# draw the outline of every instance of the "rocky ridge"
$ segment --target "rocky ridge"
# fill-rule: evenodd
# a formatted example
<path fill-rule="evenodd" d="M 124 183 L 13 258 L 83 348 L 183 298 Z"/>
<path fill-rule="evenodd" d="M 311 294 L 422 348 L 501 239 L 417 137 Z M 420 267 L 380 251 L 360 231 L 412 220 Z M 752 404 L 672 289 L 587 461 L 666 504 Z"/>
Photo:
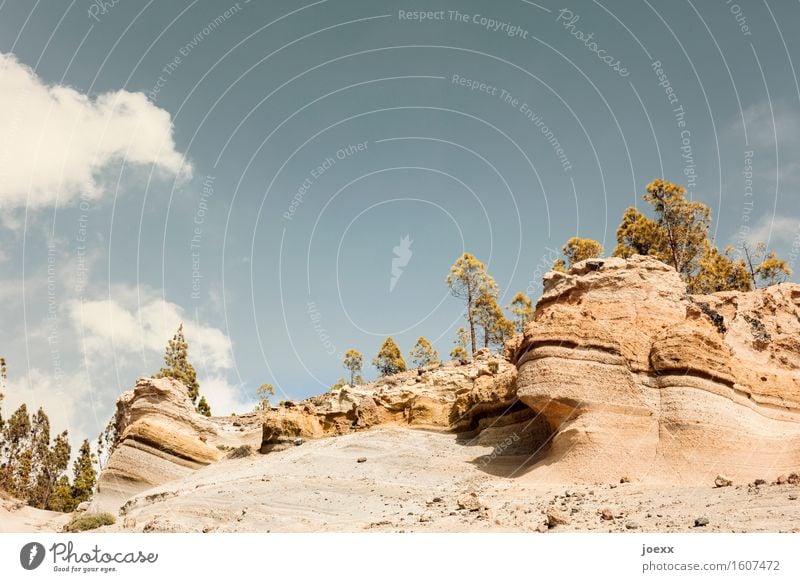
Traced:
<path fill-rule="evenodd" d="M 629 259 L 594 259 L 579 263 L 567 273 L 551 272 L 545 276 L 544 292 L 537 305 L 534 321 L 508 347 L 507 354 L 519 369 L 518 398 L 545 418 L 553 432 L 546 466 L 538 472 L 540 477 L 603 481 L 619 476 L 620 470 L 633 478 L 671 483 L 692 484 L 712 482 L 716 473 L 726 473 L 738 482 L 794 471 L 800 464 L 800 285 L 781 284 L 747 293 L 729 292 L 690 297 L 682 280 L 673 269 L 651 258 L 635 256 Z"/>

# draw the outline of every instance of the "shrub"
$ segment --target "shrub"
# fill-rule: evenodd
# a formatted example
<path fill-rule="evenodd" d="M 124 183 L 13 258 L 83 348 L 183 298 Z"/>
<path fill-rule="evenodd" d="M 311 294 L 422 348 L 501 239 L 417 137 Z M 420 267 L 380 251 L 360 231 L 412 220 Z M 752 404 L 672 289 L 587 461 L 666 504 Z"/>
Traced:
<path fill-rule="evenodd" d="M 238 458 L 242 458 L 252 455 L 252 450 L 250 445 L 241 445 L 233 450 L 229 455 L 229 458 L 235 459 Z"/>
<path fill-rule="evenodd" d="M 499 363 L 496 361 L 490 361 L 487 365 L 489 369 L 492 374 L 497 374 L 499 370 Z"/>
<path fill-rule="evenodd" d="M 114 516 L 106 511 L 101 513 L 79 514 L 73 516 L 72 520 L 68 524 L 64 526 L 64 531 L 69 532 L 77 532 L 91 530 L 103 526 L 114 524 L 116 520 Z"/>

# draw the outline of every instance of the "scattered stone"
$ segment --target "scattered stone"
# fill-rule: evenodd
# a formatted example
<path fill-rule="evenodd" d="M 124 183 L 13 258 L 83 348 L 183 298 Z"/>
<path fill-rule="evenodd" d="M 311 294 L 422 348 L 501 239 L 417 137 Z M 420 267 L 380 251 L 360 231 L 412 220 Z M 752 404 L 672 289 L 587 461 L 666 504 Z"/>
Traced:
<path fill-rule="evenodd" d="M 728 487 L 733 484 L 732 480 L 731 480 L 723 475 L 718 475 L 714 480 L 715 486 L 719 488 L 724 487 Z"/>
<path fill-rule="evenodd" d="M 791 473 L 787 478 L 787 483 L 793 485 L 795 485 L 800 484 L 800 476 L 796 473 Z"/>
<path fill-rule="evenodd" d="M 776 485 L 783 485 L 788 483 L 788 477 L 785 475 L 780 475 L 775 482 Z"/>
<path fill-rule="evenodd" d="M 789 500 L 794 501 L 798 499 L 798 496 L 796 495 L 789 495 L 788 498 Z"/>
<path fill-rule="evenodd" d="M 609 509 L 607 508 L 603 508 L 599 513 L 602 520 L 609 521 L 613 520 L 614 518 L 613 512 Z"/>
<path fill-rule="evenodd" d="M 703 527 L 708 525 L 710 520 L 706 517 L 700 517 L 695 519 L 694 523 L 694 527 Z"/>
<path fill-rule="evenodd" d="M 85 512 L 89 509 L 90 503 L 91 502 L 86 501 L 79 503 L 75 510 L 77 512 Z"/>
<path fill-rule="evenodd" d="M 423 514 L 419 516 L 419 522 L 428 522 L 432 521 L 431 515 Z"/>
<path fill-rule="evenodd" d="M 471 492 L 463 496 L 458 499 L 457 502 L 459 509 L 468 511 L 472 512 L 475 511 L 479 511 L 485 508 L 485 506 L 477 496 L 476 492 Z"/>
<path fill-rule="evenodd" d="M 569 519 L 565 513 L 554 507 L 550 507 L 547 511 L 546 518 L 547 516 L 547 525 L 550 529 L 559 525 L 566 525 L 569 523 Z"/>
<path fill-rule="evenodd" d="M 620 482 L 621 484 L 630 483 L 631 479 L 627 476 L 623 476 L 622 478 L 621 476 Z"/>
<path fill-rule="evenodd" d="M 766 484 L 766 481 L 763 479 L 758 478 L 760 479 L 756 479 L 753 484 L 756 486 L 758 486 Z"/>
<path fill-rule="evenodd" d="M 633 530 L 633 529 L 637 529 L 640 527 L 638 523 L 634 522 L 629 522 L 625 524 L 626 529 Z"/>
<path fill-rule="evenodd" d="M 542 533 L 546 533 L 549 529 L 547 524 L 540 524 L 536 529 L 537 532 Z"/>
<path fill-rule="evenodd" d="M 357 463 L 363 463 L 367 461 L 367 458 L 365 457 L 360 457 L 357 459 Z"/>

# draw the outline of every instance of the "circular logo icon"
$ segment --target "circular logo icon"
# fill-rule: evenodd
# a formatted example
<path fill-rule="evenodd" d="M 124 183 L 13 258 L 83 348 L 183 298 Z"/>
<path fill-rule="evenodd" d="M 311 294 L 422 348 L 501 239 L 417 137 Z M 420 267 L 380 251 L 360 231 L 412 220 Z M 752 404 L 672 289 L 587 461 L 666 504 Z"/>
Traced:
<path fill-rule="evenodd" d="M 43 562 L 46 553 L 43 545 L 37 542 L 30 542 L 23 546 L 20 552 L 20 562 L 23 568 L 27 570 L 33 570 L 39 567 Z"/>

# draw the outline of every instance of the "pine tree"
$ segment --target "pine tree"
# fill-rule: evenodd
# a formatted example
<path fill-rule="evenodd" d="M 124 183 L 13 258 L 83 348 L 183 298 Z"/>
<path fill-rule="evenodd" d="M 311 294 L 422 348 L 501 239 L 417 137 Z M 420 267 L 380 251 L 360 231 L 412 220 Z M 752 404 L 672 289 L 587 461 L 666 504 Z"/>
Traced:
<path fill-rule="evenodd" d="M 0 452 L 1 452 L 4 444 L 2 438 L 2 433 L 5 423 L 2 413 L 2 405 L 5 395 L 3 391 L 5 390 L 7 378 L 7 372 L 6 361 L 4 357 L 0 357 Z"/>
<path fill-rule="evenodd" d="M 531 299 L 523 292 L 518 292 L 514 297 L 509 308 L 515 317 L 514 325 L 517 333 L 523 333 L 525 325 L 532 320 L 535 311 L 532 305 Z"/>
<path fill-rule="evenodd" d="M 783 281 L 793 273 L 786 262 L 778 258 L 774 251 L 767 253 L 766 245 L 763 241 L 759 243 L 752 249 L 749 243 L 746 242 L 742 244 L 742 249 L 753 286 L 755 288 L 773 285 Z"/>
<path fill-rule="evenodd" d="M 437 365 L 440 362 L 438 353 L 426 338 L 420 336 L 411 351 L 410 355 L 414 364 L 417 368 L 421 368 L 433 365 Z"/>
<path fill-rule="evenodd" d="M 385 376 L 391 375 L 400 372 L 406 371 L 407 367 L 399 348 L 392 337 L 387 337 L 381 347 L 379 352 L 373 360 L 373 365 L 377 368 L 380 375 Z"/>
<path fill-rule="evenodd" d="M 450 353 L 451 360 L 461 360 L 459 361 L 467 360 L 469 356 L 467 350 L 470 340 L 469 333 L 462 327 L 456 331 L 456 338 L 454 341 L 455 346 Z"/>
<path fill-rule="evenodd" d="M 690 279 L 686 289 L 691 293 L 698 294 L 705 294 L 731 290 L 744 291 L 750 291 L 752 287 L 749 273 L 743 259 L 733 259 L 734 248 L 728 246 L 722 254 L 714 245 L 707 243 L 702 256 L 698 262 L 698 273 Z"/>
<path fill-rule="evenodd" d="M 345 386 L 349 384 L 346 382 L 348 381 L 343 378 L 339 378 L 331 387 L 330 389 L 332 392 L 340 390 Z"/>
<path fill-rule="evenodd" d="M 17 491 L 16 483 L 20 474 L 19 467 L 21 454 L 29 447 L 31 424 L 26 405 L 23 403 L 10 417 L 3 428 L 3 455 L 5 459 L 5 463 L 0 480 L 0 486 L 11 492 Z"/>
<path fill-rule="evenodd" d="M 49 508 L 56 484 L 68 467 L 71 451 L 67 431 L 65 430 L 57 436 L 45 454 L 40 471 L 37 478 L 35 489 L 31 504 L 41 509 Z"/>
<path fill-rule="evenodd" d="M 92 496 L 96 481 L 95 458 L 88 439 L 85 439 L 80 447 L 78 455 L 73 464 L 73 475 L 72 496 L 76 505 L 89 500 Z"/>
<path fill-rule="evenodd" d="M 264 383 L 259 386 L 256 392 L 259 399 L 259 402 L 256 407 L 256 411 L 265 411 L 269 410 L 270 406 L 269 397 L 274 395 L 275 393 L 274 387 L 268 383 Z"/>
<path fill-rule="evenodd" d="M 475 309 L 476 324 L 482 329 L 483 339 L 483 347 L 487 348 L 491 346 L 502 348 L 505 342 L 513 336 L 514 330 L 513 323 L 506 318 L 502 310 L 498 304 L 494 295 L 487 293 L 481 295 L 476 302 Z"/>
<path fill-rule="evenodd" d="M 571 237 L 562 248 L 562 252 L 566 257 L 566 262 L 562 259 L 556 259 L 552 270 L 565 271 L 577 263 L 586 259 L 601 257 L 604 251 L 603 246 L 595 240 L 576 237 Z"/>
<path fill-rule="evenodd" d="M 710 209 L 704 203 L 685 200 L 685 190 L 682 186 L 658 179 L 647 185 L 644 199 L 652 205 L 656 216 L 655 220 L 651 220 L 632 208 L 627 209 L 617 233 L 618 244 L 614 256 L 626 257 L 635 253 L 652 255 L 675 268 L 688 282 L 695 273 L 705 248 L 710 221 Z"/>
<path fill-rule="evenodd" d="M 77 504 L 73 496 L 73 489 L 69 481 L 68 475 L 60 475 L 47 502 L 46 509 L 65 513 L 74 511 Z"/>
<path fill-rule="evenodd" d="M 344 356 L 343 365 L 346 369 L 350 371 L 350 386 L 357 386 L 356 379 L 361 377 L 360 375 L 363 368 L 363 355 L 357 350 L 352 348 L 347 350 Z"/>
<path fill-rule="evenodd" d="M 155 374 L 154 378 L 172 378 L 182 383 L 187 388 L 189 397 L 194 405 L 199 397 L 199 385 L 197 381 L 195 369 L 189 361 L 188 356 L 188 344 L 185 339 L 182 323 L 179 328 L 171 340 L 169 340 L 164 356 L 165 366 L 161 368 L 159 372 Z"/>
<path fill-rule="evenodd" d="M 474 357 L 477 347 L 477 341 L 475 327 L 475 305 L 479 297 L 484 294 L 496 294 L 496 284 L 494 280 L 486 271 L 485 265 L 469 253 L 464 253 L 453 265 L 446 279 L 449 288 L 453 296 L 464 299 L 466 303 L 466 315 L 469 327 L 472 354 Z"/>
<path fill-rule="evenodd" d="M 199 401 L 197 405 L 197 411 L 201 414 L 206 417 L 211 417 L 211 409 L 205 398 L 205 396 L 201 396 Z"/>

